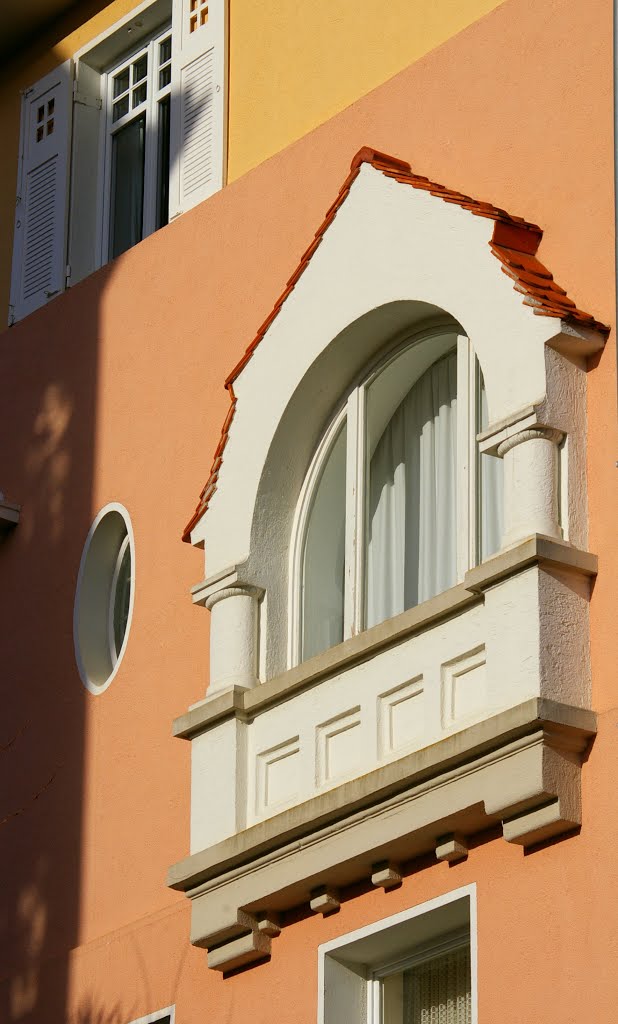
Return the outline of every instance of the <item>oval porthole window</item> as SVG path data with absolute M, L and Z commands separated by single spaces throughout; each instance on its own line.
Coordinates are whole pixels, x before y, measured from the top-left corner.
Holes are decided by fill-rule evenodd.
M 97 516 L 88 534 L 81 559 L 77 585 L 74 614 L 74 637 L 77 663 L 83 683 L 93 693 L 101 693 L 110 685 L 120 664 L 127 642 L 133 605 L 135 564 L 133 533 L 127 510 L 117 502 L 104 507 Z

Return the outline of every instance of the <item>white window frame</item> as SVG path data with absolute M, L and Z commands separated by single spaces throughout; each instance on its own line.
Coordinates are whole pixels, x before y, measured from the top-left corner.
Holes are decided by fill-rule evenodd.
M 332 996 L 326 985 L 326 963 L 328 958 L 341 962 L 356 944 L 370 938 L 379 940 L 383 936 L 386 941 L 394 929 L 408 923 L 412 937 L 408 953 L 396 958 L 373 958 L 370 964 L 356 965 L 355 972 L 363 974 L 366 997 L 364 1001 L 366 1008 L 364 1019 L 352 1021 L 348 1024 L 381 1024 L 381 981 L 384 977 L 469 942 L 471 982 L 471 1024 L 478 1024 L 478 991 L 477 980 L 478 958 L 477 917 L 477 888 L 475 882 L 442 895 L 387 918 L 325 943 L 318 948 L 318 1001 L 317 1024 L 329 1024 L 328 1001 Z M 414 922 L 435 911 L 467 898 L 469 899 L 469 926 L 466 930 L 448 931 L 430 943 L 422 942 L 416 945 L 414 941 Z
M 141 1017 L 128 1023 L 131 1024 L 156 1024 L 164 1018 L 168 1016 L 170 1017 L 170 1024 L 175 1024 L 175 1005 L 170 1006 Z
M 302 487 L 294 519 L 290 549 L 289 590 L 288 669 L 302 661 L 303 561 L 306 533 L 314 496 L 333 444 L 342 425 L 347 423 L 344 615 L 343 640 L 348 639 L 365 629 L 365 538 L 368 498 L 366 484 L 367 475 L 366 424 L 367 396 L 370 385 L 390 364 L 409 348 L 449 334 L 456 338 L 457 364 L 457 428 L 458 450 L 456 483 L 457 517 L 457 582 L 462 582 L 466 571 L 477 564 L 480 553 L 480 536 L 479 453 L 476 439 L 480 406 L 480 369 L 471 340 L 452 324 L 445 323 L 414 333 L 409 332 L 358 381 L 352 387 L 321 439 Z
M 145 116 L 144 168 L 142 241 L 156 230 L 158 123 L 158 107 L 162 100 L 171 95 L 171 82 L 162 89 L 158 87 L 159 66 L 158 59 L 158 46 L 167 38 L 172 38 L 172 26 L 170 21 L 145 38 L 128 54 L 108 68 L 101 76 L 104 116 L 102 120 L 103 142 L 101 148 L 99 180 L 101 184 L 98 200 L 99 220 L 98 258 L 101 266 L 113 258 L 110 252 L 111 241 L 112 167 L 113 137 L 123 128 L 141 116 Z M 144 80 L 147 84 L 147 99 L 134 109 L 130 109 L 124 116 L 113 122 L 113 80 L 123 70 L 129 67 L 143 55 L 148 55 L 148 72 Z M 173 46 L 172 42 L 172 58 L 169 63 L 170 69 L 173 58 Z

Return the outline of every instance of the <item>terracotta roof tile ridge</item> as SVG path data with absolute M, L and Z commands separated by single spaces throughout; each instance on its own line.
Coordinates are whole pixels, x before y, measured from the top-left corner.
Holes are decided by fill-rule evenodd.
M 513 288 L 524 296 L 524 303 L 533 308 L 534 314 L 561 318 L 568 322 L 576 322 L 590 329 L 597 330 L 605 335 L 609 334 L 609 327 L 597 320 L 590 314 L 579 309 L 563 288 L 555 282 L 551 273 L 538 259 L 533 253 L 518 250 L 498 242 L 494 230 L 494 237 L 490 243 L 490 248 L 501 264 L 501 269 L 513 282 Z
M 491 204 L 450 189 L 413 172 L 408 162 L 365 146 L 356 153 L 352 160 L 349 173 L 291 277 L 241 358 L 226 379 L 225 386 L 230 396 L 230 403 L 207 481 L 202 491 L 194 513 L 183 533 L 182 540 L 188 543 L 192 531 L 204 514 L 217 486 L 219 472 L 236 408 L 233 384 L 250 359 L 301 277 L 365 163 L 398 182 L 429 193 L 442 201 L 458 205 L 474 215 L 493 220 L 494 226 L 490 249 L 500 262 L 502 271 L 514 281 L 513 287 L 524 296 L 524 303 L 533 308 L 534 314 L 574 321 L 606 334 L 610 328 L 578 309 L 562 288 L 554 282 L 553 276 L 535 256 L 543 234 L 540 227 Z

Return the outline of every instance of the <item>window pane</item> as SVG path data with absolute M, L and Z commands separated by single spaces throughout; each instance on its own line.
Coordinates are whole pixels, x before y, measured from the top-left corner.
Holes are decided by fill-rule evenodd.
M 303 557 L 302 620 L 302 658 L 306 659 L 342 641 L 343 637 L 343 600 L 344 578 L 346 454 L 346 429 L 345 424 L 338 434 L 329 454 L 314 495 L 306 532 Z
M 480 550 L 481 560 L 488 558 L 500 549 L 503 530 L 503 460 L 494 456 L 481 454 L 479 459 L 480 467 Z M 480 372 L 480 402 L 479 431 L 486 429 L 488 425 L 487 396 Z
M 145 82 L 133 90 L 132 97 L 132 108 L 134 109 L 146 101 L 147 97 L 147 87 Z
M 144 159 L 144 145 L 145 119 L 141 116 L 124 127 L 113 136 L 112 147 L 112 177 L 110 223 L 110 257 L 114 258 L 141 240 L 143 219 Z
M 117 657 L 120 652 L 127 627 L 131 592 L 131 553 L 130 546 L 127 542 L 122 555 L 116 579 L 115 592 L 113 596 L 113 630 L 115 653 Z
M 169 219 L 169 181 L 170 159 L 170 100 L 169 96 L 158 104 L 157 167 L 157 202 L 156 225 L 157 229 L 167 224 Z
M 147 54 L 145 54 L 137 60 L 133 65 L 133 85 L 141 81 L 147 76 L 148 60 Z
M 169 36 L 159 44 L 159 65 L 161 66 L 171 60 L 171 47 L 172 43 L 171 36 Z
M 432 1024 L 436 1020 L 442 1024 L 471 1024 L 471 983 L 469 946 L 430 959 L 421 964 L 403 972 L 403 1024 Z
M 113 104 L 113 122 L 115 122 L 129 112 L 129 97 L 127 95 L 122 98 Z
M 115 98 L 128 90 L 129 86 L 129 68 L 127 68 L 114 77 L 113 82 L 113 97 Z
M 455 351 L 450 351 L 425 369 L 427 358 L 452 345 L 452 338 L 447 336 L 406 351 L 373 382 L 368 393 L 368 439 L 369 473 L 367 523 L 367 564 L 366 607 L 367 626 L 372 626 L 417 604 L 454 585 L 456 581 L 456 478 L 457 421 L 456 410 L 457 360 Z M 415 382 L 402 399 L 402 392 L 410 378 Z

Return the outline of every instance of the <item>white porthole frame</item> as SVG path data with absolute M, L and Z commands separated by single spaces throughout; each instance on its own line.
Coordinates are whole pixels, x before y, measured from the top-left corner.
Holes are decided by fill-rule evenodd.
M 94 695 L 100 695 L 111 685 L 120 667 L 126 648 L 131 627 L 135 596 L 135 541 L 130 515 L 125 506 L 117 502 L 110 502 L 100 509 L 89 530 L 82 553 L 77 579 L 73 617 L 73 637 L 76 662 L 81 680 L 85 688 Z M 84 614 L 89 611 L 84 606 L 86 572 L 93 541 L 104 519 L 112 513 L 118 513 L 123 521 L 126 532 L 118 550 L 111 558 L 109 566 L 101 568 L 102 573 L 107 568 L 109 579 L 109 591 L 102 606 L 105 614 L 105 623 L 101 625 L 101 635 L 104 639 L 106 647 L 105 651 L 94 651 L 94 657 L 109 658 L 110 669 L 104 681 L 100 682 L 93 678 L 93 673 L 88 670 L 87 662 L 92 659 L 93 651 L 84 652 L 81 622 Z M 122 644 L 119 653 L 115 654 L 113 638 L 113 613 L 112 602 L 120 565 L 128 543 L 131 553 L 131 584 L 127 622 Z M 104 577 L 101 581 L 93 581 L 106 586 Z

